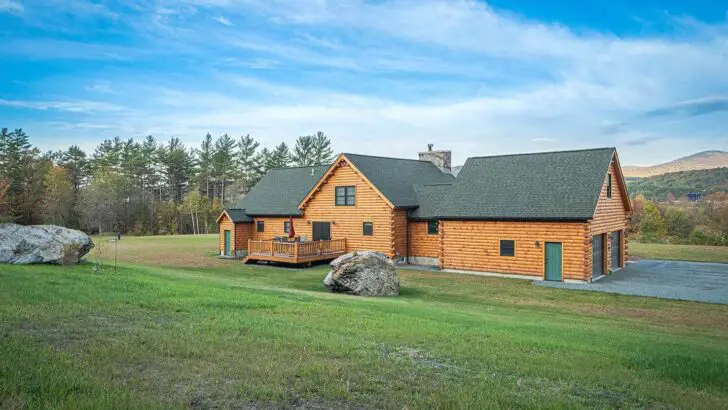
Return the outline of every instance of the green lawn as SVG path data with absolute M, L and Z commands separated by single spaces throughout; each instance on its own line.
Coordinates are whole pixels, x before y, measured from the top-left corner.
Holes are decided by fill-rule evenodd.
M 629 255 L 645 259 L 654 259 L 677 260 L 701 262 L 713 262 L 728 263 L 728 247 L 716 246 L 690 245 L 660 244 L 648 243 L 629 242 Z
M 90 265 L 71 267 L 41 266 L 1 266 L 0 275 L 0 408 L 221 407 L 385 408 L 592 407 L 653 407 L 728 408 L 728 306 L 663 300 L 535 287 L 527 281 L 451 274 L 401 271 L 402 295 L 396 298 L 361 298 L 327 293 L 322 283 L 326 267 L 298 270 L 243 266 L 239 262 L 210 259 L 215 252 L 215 236 L 163 238 L 126 238 L 118 245 L 121 267 L 115 275 L 108 267 L 96 274 Z M 108 259 L 110 244 L 102 242 L 101 258 Z

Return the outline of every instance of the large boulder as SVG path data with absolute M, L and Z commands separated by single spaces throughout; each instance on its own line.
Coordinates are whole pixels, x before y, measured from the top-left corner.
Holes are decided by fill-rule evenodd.
M 399 295 L 399 279 L 393 264 L 391 260 L 381 253 L 369 251 L 344 254 L 330 263 L 331 270 L 324 280 L 324 284 L 331 292 L 341 292 L 364 296 L 394 296 Z
M 89 236 L 80 231 L 52 225 L 24 226 L 13 224 L 0 224 L 0 263 L 23 264 L 40 264 L 44 263 L 63 264 L 75 264 L 94 247 L 94 243 Z

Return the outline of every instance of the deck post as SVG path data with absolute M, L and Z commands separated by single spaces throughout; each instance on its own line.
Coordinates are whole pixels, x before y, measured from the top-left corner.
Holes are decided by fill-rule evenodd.
M 299 244 L 298 242 L 294 242 L 294 258 L 298 263 L 299 251 Z

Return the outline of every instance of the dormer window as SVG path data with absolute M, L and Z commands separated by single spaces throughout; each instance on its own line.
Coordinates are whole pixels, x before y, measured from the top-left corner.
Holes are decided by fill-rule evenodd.
M 342 186 L 340 187 L 336 187 L 336 195 L 335 202 L 336 206 L 355 206 L 355 186 Z

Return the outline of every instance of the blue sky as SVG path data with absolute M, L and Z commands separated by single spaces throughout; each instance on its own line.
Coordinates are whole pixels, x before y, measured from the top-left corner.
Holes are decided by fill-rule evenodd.
M 467 156 L 605 146 L 617 146 L 623 164 L 647 165 L 708 149 L 728 150 L 728 1 L 582 1 L 383 0 L 123 0 L 94 2 L 82 0 L 0 0 L 0 127 L 24 127 L 42 149 L 63 149 L 73 142 L 91 151 L 103 138 L 154 135 L 164 139 L 177 135 L 189 146 L 197 146 L 205 133 L 251 134 L 268 147 L 322 129 L 331 136 L 336 151 L 412 157 L 428 143 L 453 150 L 454 161 L 461 164 Z

